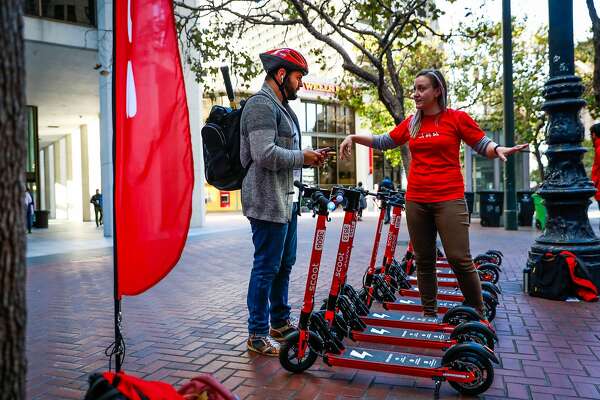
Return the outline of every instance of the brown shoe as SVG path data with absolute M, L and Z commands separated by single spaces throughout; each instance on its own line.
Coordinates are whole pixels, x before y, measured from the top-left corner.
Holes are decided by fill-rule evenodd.
M 423 312 L 423 316 L 427 318 L 434 318 L 439 321 L 438 314 L 436 312 L 426 311 L 428 312 Z
M 279 355 L 279 343 L 270 336 L 261 336 L 251 335 L 247 341 L 247 346 L 248 350 L 255 352 L 262 355 L 271 356 L 275 357 Z
M 297 323 L 289 318 L 282 326 L 276 327 L 271 327 L 269 334 L 271 337 L 279 342 L 285 341 L 285 337 L 297 331 Z

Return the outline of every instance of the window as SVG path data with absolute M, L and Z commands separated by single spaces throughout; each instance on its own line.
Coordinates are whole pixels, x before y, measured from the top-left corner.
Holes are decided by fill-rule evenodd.
M 328 161 L 322 168 L 318 168 L 318 184 L 325 187 L 331 186 L 337 183 L 339 183 L 337 175 L 337 167 L 338 163 L 337 158 L 337 153 L 335 154 L 331 153 L 329 157 Z M 317 138 L 317 148 L 331 147 L 337 150 L 336 142 L 336 138 Z
M 340 111 L 336 109 L 338 107 L 334 104 L 330 104 L 328 105 L 327 106 L 327 132 L 330 133 L 337 133 L 337 115 L 336 111 Z
M 39 172 L 39 163 L 38 130 L 37 107 L 33 106 L 26 106 L 26 130 L 25 134 L 27 138 L 27 150 L 26 173 L 26 182 L 28 187 L 32 192 L 36 208 L 40 208 Z
M 326 108 L 327 107 L 322 104 L 316 104 L 316 127 L 315 131 L 318 132 L 326 132 L 326 123 L 327 121 Z
M 337 153 L 340 143 L 347 134 L 354 133 L 354 114 L 350 109 L 341 105 L 332 103 L 320 103 L 307 101 L 299 105 L 293 104 L 293 108 L 298 117 L 302 131 L 302 147 L 322 148 L 331 147 L 336 151 L 331 153 L 327 164 L 322 168 L 303 169 L 303 183 L 329 187 L 337 184 L 350 185 L 356 185 L 356 167 L 354 155 L 348 160 L 338 160 Z
M 338 163 L 338 183 L 344 185 L 356 185 L 356 164 L 355 159 L 356 149 L 355 151 L 356 145 L 355 145 L 350 157 L 343 160 L 340 159 Z M 338 137 L 337 142 L 336 150 L 338 149 L 343 139 L 339 138 Z
M 296 101 L 292 102 L 290 102 L 290 105 L 293 110 L 296 114 L 298 118 L 299 123 L 301 132 L 305 132 L 307 130 L 306 127 L 306 104 Z
M 316 122 L 316 104 L 312 103 L 306 103 L 306 132 L 315 132 L 317 131 Z
M 96 25 L 96 0 L 27 0 L 25 4 L 25 14 L 29 16 L 40 17 L 85 25 Z
M 372 149 L 373 169 L 373 183 L 379 185 L 382 180 L 386 177 L 390 177 L 395 186 L 399 189 L 403 186 L 402 178 L 402 166 L 393 167 L 389 161 L 385 156 L 384 152 L 378 150 Z

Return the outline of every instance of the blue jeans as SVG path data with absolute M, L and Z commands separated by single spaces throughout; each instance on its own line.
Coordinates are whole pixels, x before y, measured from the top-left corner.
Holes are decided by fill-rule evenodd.
M 252 231 L 252 237 L 255 250 L 253 266 L 250 278 L 247 297 L 247 304 L 249 312 L 248 327 L 250 335 L 266 336 L 269 331 L 269 317 L 272 326 L 278 327 L 284 324 L 289 317 L 291 308 L 288 304 L 288 296 L 289 278 L 292 267 L 296 261 L 297 239 L 297 203 L 294 203 L 291 220 L 288 224 L 277 223 L 249 218 Z

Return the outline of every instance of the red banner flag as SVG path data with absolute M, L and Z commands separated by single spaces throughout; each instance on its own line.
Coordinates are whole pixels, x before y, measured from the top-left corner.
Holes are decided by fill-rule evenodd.
M 172 4 L 172 0 L 120 0 L 113 3 L 115 15 L 114 106 L 115 130 L 114 134 L 115 250 L 117 274 L 117 296 L 139 294 L 151 287 L 169 273 L 179 259 L 187 238 L 192 208 L 193 164 L 186 94 L 181 66 Z

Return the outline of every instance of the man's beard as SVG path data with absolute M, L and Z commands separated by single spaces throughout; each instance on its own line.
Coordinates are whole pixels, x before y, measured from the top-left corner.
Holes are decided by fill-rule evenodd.
M 285 89 L 286 94 L 286 98 L 289 100 L 293 100 L 297 99 L 297 92 L 298 90 L 293 88 L 290 82 L 286 82 Z

